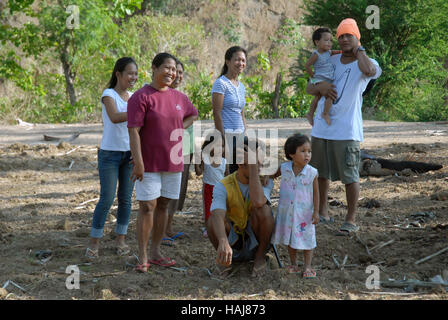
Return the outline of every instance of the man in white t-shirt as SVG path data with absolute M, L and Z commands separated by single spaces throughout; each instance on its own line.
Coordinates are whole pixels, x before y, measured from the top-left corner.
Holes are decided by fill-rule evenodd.
M 360 191 L 359 176 L 360 152 L 360 143 L 363 139 L 362 114 L 361 110 L 363 100 L 362 95 L 370 80 L 378 78 L 382 71 L 377 62 L 367 56 L 365 50 L 360 44 L 360 34 L 355 19 L 345 19 L 339 25 L 337 31 L 338 42 L 342 53 L 331 57 L 331 61 L 335 66 L 335 79 L 332 84 L 324 82 L 314 85 L 308 84 L 307 92 L 313 95 L 318 93 L 322 95 L 318 105 L 311 134 L 312 138 L 312 158 L 310 164 L 318 170 L 319 176 L 320 222 L 325 223 L 334 221 L 328 214 L 328 200 L 329 180 L 335 181 L 340 180 L 346 187 L 346 193 L 348 209 L 347 215 L 344 223 L 340 229 L 341 234 L 359 231 L 359 227 L 355 223 L 357 203 Z M 325 96 L 333 99 L 334 103 L 330 110 L 331 125 L 327 124 L 321 116 L 324 106 Z

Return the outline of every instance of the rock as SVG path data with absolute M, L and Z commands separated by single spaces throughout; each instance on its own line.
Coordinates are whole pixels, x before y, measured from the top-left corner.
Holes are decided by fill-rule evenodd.
M 367 208 L 377 208 L 381 207 L 380 202 L 375 199 L 370 199 L 369 198 L 362 200 L 359 204 L 359 206 Z
M 389 258 L 391 259 L 387 259 L 386 262 L 388 266 L 394 266 L 398 264 L 399 263 L 399 259 L 397 258 Z
M 63 219 L 59 221 L 56 227 L 58 230 L 62 230 L 69 231 L 70 229 L 70 223 L 68 218 L 63 218 Z
M 443 277 L 444 281 L 448 281 L 448 270 L 443 270 L 442 275 L 442 279 Z
M 220 289 L 216 289 L 213 294 L 213 297 L 218 298 L 223 298 L 224 294 L 223 293 Z
M 448 200 L 448 191 L 443 191 L 445 192 L 437 192 L 431 195 L 431 200 L 445 201 Z
M 365 264 L 369 263 L 373 261 L 372 257 L 366 254 L 360 254 L 358 258 L 358 259 L 361 264 Z
M 64 141 L 61 141 L 57 146 L 58 149 L 67 149 L 71 147 L 72 146 L 68 143 Z
M 119 298 L 118 298 L 112 293 L 110 289 L 104 289 L 102 290 L 101 291 L 101 296 L 100 300 L 119 300 Z
M 38 214 L 37 210 L 32 210 L 30 214 L 33 216 L 37 216 Z
M 0 299 L 5 299 L 8 294 L 8 291 L 6 289 L 2 288 L 0 288 Z

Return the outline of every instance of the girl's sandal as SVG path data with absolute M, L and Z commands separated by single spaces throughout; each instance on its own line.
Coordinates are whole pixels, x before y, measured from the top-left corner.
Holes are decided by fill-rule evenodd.
M 135 266 L 135 271 L 142 273 L 144 273 L 148 272 L 149 266 L 150 268 L 150 263 L 143 263 L 141 264 L 137 264 L 136 268 Z
M 304 271 L 302 275 L 304 279 L 311 279 L 316 278 L 316 272 L 313 270 L 309 271 Z
M 96 249 L 86 248 L 85 256 L 89 259 L 98 259 L 99 257 L 98 249 Z

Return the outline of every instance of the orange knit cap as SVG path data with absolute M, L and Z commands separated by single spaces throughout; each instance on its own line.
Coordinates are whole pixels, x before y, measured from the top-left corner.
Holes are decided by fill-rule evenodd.
M 361 45 L 360 41 L 359 41 L 361 37 L 359 29 L 355 20 L 351 18 L 346 18 L 340 23 L 337 29 L 337 35 L 336 33 L 337 38 L 344 34 L 350 34 L 355 36 L 358 40 L 358 45 Z

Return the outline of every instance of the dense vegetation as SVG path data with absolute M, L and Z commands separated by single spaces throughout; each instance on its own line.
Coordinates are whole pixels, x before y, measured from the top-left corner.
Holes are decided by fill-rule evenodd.
M 198 108 L 202 119 L 211 118 L 210 88 L 215 77 L 209 69 L 197 66 L 195 62 L 210 35 L 205 33 L 203 25 L 190 19 L 191 3 L 213 3 L 214 0 L 181 1 L 177 0 L 88 0 L 24 0 L 18 1 L 8 0 L 0 10 L 0 53 L 2 60 L 0 67 L 0 82 L 8 84 L 8 94 L 0 97 L 0 115 L 3 120 L 11 121 L 18 117 L 28 122 L 70 122 L 99 121 L 101 111 L 98 98 L 107 82 L 115 60 L 122 56 L 133 56 L 139 64 L 139 80 L 137 87 L 150 80 L 151 61 L 156 52 L 167 51 L 179 57 L 186 65 L 187 81 L 183 89 Z M 448 69 L 448 3 L 444 0 L 386 0 L 378 1 L 356 0 L 338 0 L 316 1 L 303 1 L 306 14 L 302 21 L 285 18 L 272 39 L 274 51 L 256 53 L 256 63 L 242 79 L 247 86 L 248 118 L 271 118 L 276 115 L 273 109 L 274 87 L 271 66 L 280 64 L 286 56 L 294 56 L 297 62 L 294 66 L 284 66 L 280 71 L 283 80 L 279 88 L 278 117 L 302 117 L 307 111 L 312 97 L 305 93 L 307 77 L 303 72 L 303 63 L 309 55 L 310 40 L 305 41 L 300 33 L 301 25 L 336 27 L 343 18 L 352 17 L 356 19 L 361 30 L 362 42 L 371 57 L 375 58 L 383 68 L 383 74 L 367 97 L 365 103 L 366 110 L 377 119 L 387 120 L 423 121 L 444 120 L 448 118 Z M 226 17 L 220 30 L 222 38 L 230 45 L 237 44 L 241 38 L 241 25 L 235 18 Z M 379 29 L 368 29 L 364 22 L 369 16 L 365 9 L 372 4 L 380 8 Z

